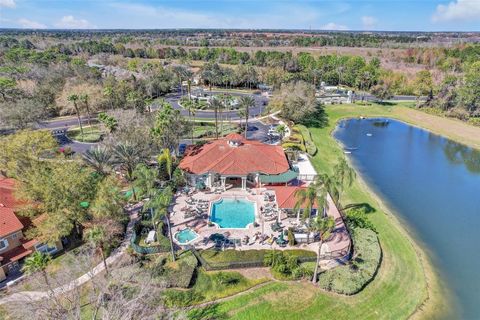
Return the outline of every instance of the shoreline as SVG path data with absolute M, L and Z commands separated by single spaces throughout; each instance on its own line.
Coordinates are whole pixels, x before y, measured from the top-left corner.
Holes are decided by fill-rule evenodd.
M 449 123 L 456 126 L 463 127 L 465 130 L 478 131 L 472 135 L 478 134 L 480 138 L 480 127 L 477 127 L 457 119 L 449 118 L 430 114 L 413 108 L 400 105 L 393 106 L 398 112 L 397 114 L 393 113 L 389 116 L 378 116 L 381 117 L 392 118 L 395 120 L 401 121 L 409 125 L 419 128 L 448 139 L 473 149 L 480 150 L 480 139 L 476 140 L 471 138 L 471 134 L 464 137 L 460 135 L 453 135 L 449 132 L 451 129 L 447 131 L 431 126 L 425 124 L 421 124 L 415 121 L 419 121 L 427 119 L 438 122 L 451 122 Z M 412 114 L 408 114 L 409 111 Z
M 447 318 L 453 316 L 458 315 L 458 310 L 456 304 L 450 303 L 452 295 L 451 291 L 441 277 L 439 272 L 428 253 L 430 251 L 427 245 L 422 241 L 408 222 L 381 197 L 374 187 L 370 185 L 349 157 L 346 154 L 345 157 L 356 173 L 359 186 L 364 192 L 371 196 L 391 222 L 405 237 L 414 250 L 419 260 L 425 280 L 426 286 L 426 296 L 424 300 L 416 306 L 415 310 L 408 316 L 408 319 L 436 318 L 441 315 Z M 334 137 L 334 134 L 337 129 L 340 121 L 358 118 L 354 116 L 346 116 L 337 119 L 333 128 L 329 133 L 331 137 L 343 151 L 345 147 L 343 143 Z M 446 138 L 446 137 L 416 124 L 412 124 L 399 118 L 386 116 L 375 116 L 371 115 L 364 117 L 369 119 L 380 118 L 390 118 L 416 127 L 440 136 Z M 469 147 L 474 147 L 461 143 Z

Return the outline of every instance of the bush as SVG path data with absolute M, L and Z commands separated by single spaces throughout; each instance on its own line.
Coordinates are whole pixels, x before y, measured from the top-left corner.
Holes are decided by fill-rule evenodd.
M 185 252 L 178 261 L 173 262 L 161 257 L 159 258 L 148 266 L 152 275 L 156 281 L 161 283 L 168 287 L 188 288 L 191 282 L 197 266 L 197 261 L 191 252 Z
M 163 295 L 164 304 L 168 307 L 182 307 L 189 306 L 203 300 L 203 296 L 199 293 L 192 290 L 182 291 L 173 289 L 171 290 L 166 290 Z
M 303 138 L 303 141 L 305 149 L 309 155 L 313 156 L 317 153 L 317 148 L 315 144 L 312 139 L 311 134 L 307 127 L 303 125 L 297 125 L 293 128 L 296 128 L 301 134 Z
M 287 143 L 283 143 L 282 146 L 284 149 L 299 150 L 303 152 L 306 152 L 305 146 L 303 144 L 291 142 L 285 142 Z
M 237 273 L 223 272 L 219 272 L 214 275 L 214 281 L 218 282 L 219 284 L 228 286 L 233 285 L 239 283 L 241 279 L 241 275 Z
M 374 279 L 381 261 L 381 248 L 376 233 L 368 229 L 354 228 L 353 236 L 355 245 L 355 254 L 351 262 L 347 265 L 328 270 L 320 274 L 318 283 L 321 288 L 341 294 L 352 295 L 359 292 Z M 314 268 L 314 264 L 310 269 Z M 307 267 L 306 263 L 304 266 Z
M 349 228 L 352 229 L 360 228 L 372 230 L 372 231 L 376 232 L 375 226 L 373 224 L 369 219 L 366 212 L 365 213 L 365 209 L 357 208 L 352 208 L 354 209 L 349 209 L 345 211 L 346 217 L 346 222 Z
M 299 265 L 299 258 L 295 255 L 291 255 L 286 252 L 273 250 L 265 254 L 264 264 L 271 267 L 272 273 L 275 277 L 281 280 L 293 280 L 298 279 L 309 276 L 310 278 L 313 272 Z

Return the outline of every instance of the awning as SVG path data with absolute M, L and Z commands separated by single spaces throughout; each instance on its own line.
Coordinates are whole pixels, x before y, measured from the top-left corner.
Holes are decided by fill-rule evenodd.
M 259 178 L 261 183 L 286 183 L 294 179 L 298 176 L 298 173 L 292 170 L 288 170 L 287 172 L 281 174 L 275 175 L 260 175 Z

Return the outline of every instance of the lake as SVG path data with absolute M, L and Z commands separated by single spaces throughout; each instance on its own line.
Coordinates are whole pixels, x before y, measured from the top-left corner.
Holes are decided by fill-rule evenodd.
M 343 144 L 347 154 L 355 168 L 367 183 L 382 199 L 391 210 L 399 216 L 427 248 L 429 253 L 441 276 L 452 293 L 461 319 L 480 319 L 480 152 L 427 131 L 401 122 L 387 119 L 352 119 L 341 121 L 334 133 L 334 137 Z

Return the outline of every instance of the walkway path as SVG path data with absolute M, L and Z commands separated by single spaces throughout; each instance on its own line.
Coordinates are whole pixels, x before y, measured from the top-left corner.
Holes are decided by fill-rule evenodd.
M 12 302 L 32 302 L 41 300 L 45 298 L 52 298 L 70 291 L 77 287 L 86 283 L 94 277 L 104 271 L 105 267 L 104 267 L 103 261 L 88 272 L 76 279 L 64 285 L 49 291 L 26 291 L 15 293 L 0 299 L 0 305 Z M 125 237 L 121 245 L 116 249 L 113 252 L 106 260 L 108 266 L 116 262 L 123 254 L 130 244 L 130 240 L 134 230 L 133 228 L 138 218 L 138 213 L 144 204 L 139 203 L 138 204 L 127 209 L 130 220 L 127 227 Z

